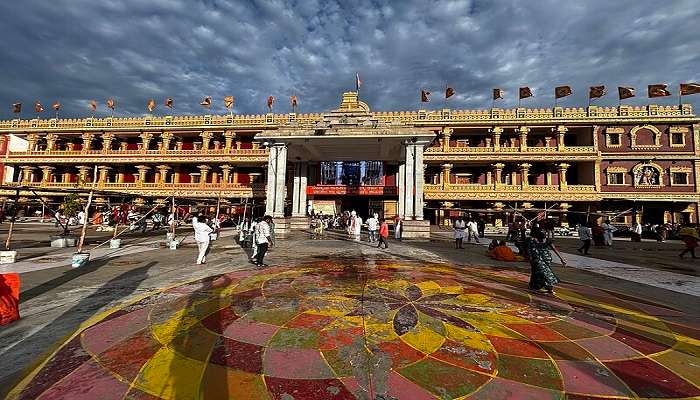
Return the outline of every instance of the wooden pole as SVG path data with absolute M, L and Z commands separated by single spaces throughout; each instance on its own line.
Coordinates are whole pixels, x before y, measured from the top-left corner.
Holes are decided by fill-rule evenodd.
M 92 187 L 90 191 L 88 196 L 88 200 L 84 210 L 85 215 L 82 228 L 77 250 L 77 253 L 81 253 L 84 242 L 88 222 L 89 208 L 91 204 L 94 192 L 94 189 L 97 182 L 97 174 L 98 170 L 96 165 L 94 168 Z
M 177 221 L 177 210 L 175 201 L 175 197 L 173 194 L 172 199 L 172 208 L 173 218 L 172 231 L 173 239 L 174 239 L 176 231 Z
M 18 208 L 19 192 L 17 189 L 15 197 L 15 201 L 12 218 L 11 219 L 9 228 L 8 232 L 8 236 L 5 245 L 6 250 L 10 250 L 12 236 Z

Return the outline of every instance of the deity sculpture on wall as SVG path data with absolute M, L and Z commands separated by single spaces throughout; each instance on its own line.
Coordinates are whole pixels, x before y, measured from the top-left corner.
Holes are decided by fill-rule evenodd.
M 637 169 L 635 175 L 635 181 L 637 185 L 659 185 L 659 172 L 656 168 L 652 166 L 647 165 Z

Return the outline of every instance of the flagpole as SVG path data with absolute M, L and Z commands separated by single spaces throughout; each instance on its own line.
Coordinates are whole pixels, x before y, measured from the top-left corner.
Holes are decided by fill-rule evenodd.
M 682 91 L 680 85 L 679 86 L 679 109 L 683 108 L 682 107 Z

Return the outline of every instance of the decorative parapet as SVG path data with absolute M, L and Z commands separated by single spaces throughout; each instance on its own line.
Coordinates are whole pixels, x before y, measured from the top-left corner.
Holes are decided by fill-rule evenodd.
M 467 110 L 452 110 L 448 109 L 387 112 L 371 112 L 366 104 L 358 100 L 356 92 L 348 92 L 343 95 L 341 106 L 332 113 L 339 114 L 358 115 L 363 114 L 381 124 L 396 125 L 444 126 L 448 125 L 509 124 L 545 123 L 558 124 L 566 122 L 591 122 L 596 121 L 609 122 L 640 121 L 649 122 L 663 120 L 697 121 L 689 104 L 679 106 L 664 106 L 652 105 L 637 107 L 630 106 L 610 107 L 591 106 L 586 108 L 534 108 Z M 275 114 L 270 113 L 254 115 L 150 116 L 121 118 L 39 119 L 23 120 L 17 119 L 0 121 L 0 132 L 93 131 L 137 131 L 147 128 L 155 131 L 160 130 L 195 129 L 216 131 L 235 128 L 236 129 L 268 130 L 286 126 L 312 127 L 324 120 L 328 113 L 290 114 Z

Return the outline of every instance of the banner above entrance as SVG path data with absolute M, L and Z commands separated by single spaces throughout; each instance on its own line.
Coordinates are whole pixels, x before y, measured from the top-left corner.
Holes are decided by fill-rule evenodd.
M 326 195 L 337 196 L 348 195 L 371 196 L 378 196 L 391 195 L 396 196 L 398 193 L 398 188 L 395 186 L 356 186 L 334 185 L 319 185 L 315 186 L 307 186 L 307 195 Z

